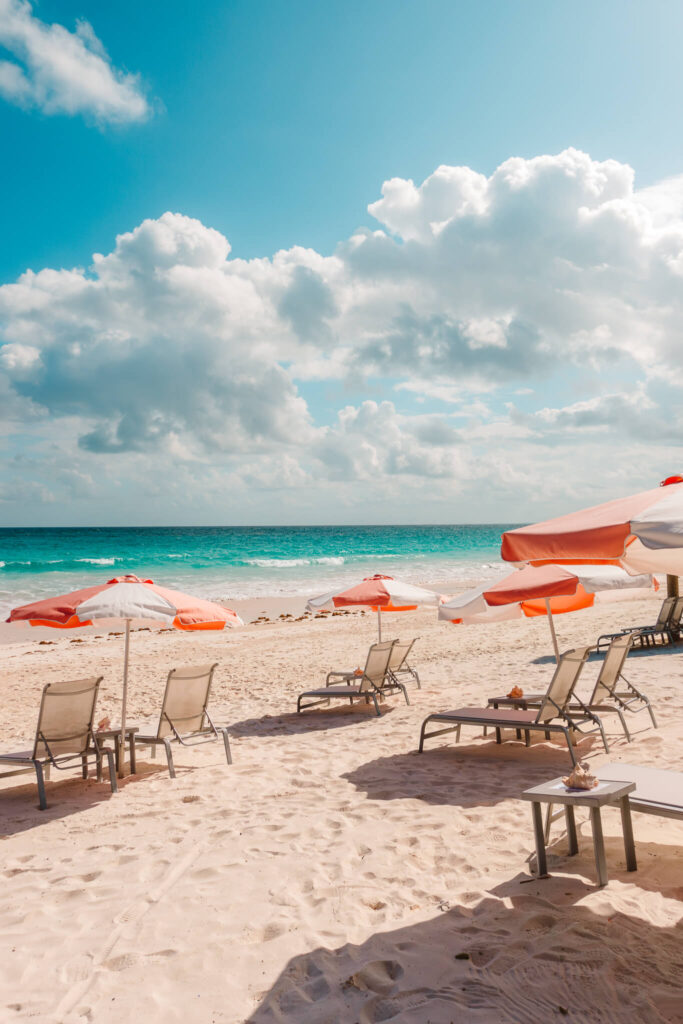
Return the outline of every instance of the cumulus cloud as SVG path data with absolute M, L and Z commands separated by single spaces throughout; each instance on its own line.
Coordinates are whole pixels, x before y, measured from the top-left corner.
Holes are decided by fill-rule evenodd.
M 13 58 L 0 60 L 0 95 L 19 106 L 40 108 L 46 114 L 83 114 L 92 116 L 99 122 L 120 123 L 140 121 L 149 116 L 150 108 L 141 86 L 139 76 L 122 71 L 113 66 L 101 42 L 88 22 L 79 20 L 73 33 L 58 23 L 48 24 L 35 16 L 29 0 L 0 0 L 0 44 Z
M 478 515 L 490 516 L 496 500 L 520 503 L 535 488 L 554 494 L 547 474 L 558 471 L 558 494 L 572 487 L 563 463 L 607 497 L 624 440 L 659 451 L 647 460 L 655 477 L 676 462 L 680 420 L 675 410 L 683 383 L 683 186 L 673 181 L 638 192 L 631 167 L 568 150 L 558 155 L 506 161 L 488 178 L 466 168 L 440 168 L 421 185 L 393 178 L 369 209 L 382 226 L 357 232 L 328 257 L 300 246 L 252 261 L 236 258 L 224 235 L 182 214 L 167 213 L 120 235 L 109 254 L 96 254 L 87 269 L 29 271 L 0 290 L 0 393 L 13 397 L 13 418 L 24 416 L 32 436 L 61 429 L 76 475 L 50 478 L 52 492 L 68 487 L 85 497 L 102 464 L 162 495 L 172 466 L 177 489 L 205 487 L 218 503 L 257 491 L 302 496 L 309 511 L 328 499 L 362 502 L 369 490 L 394 503 L 421 503 L 407 481 L 427 481 L 430 503 L 447 507 L 454 494 L 476 494 Z M 304 398 L 327 381 L 355 396 L 322 408 Z

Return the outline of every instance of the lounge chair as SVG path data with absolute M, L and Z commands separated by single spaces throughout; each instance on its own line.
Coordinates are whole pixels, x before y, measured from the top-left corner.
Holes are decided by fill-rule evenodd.
M 0 754 L 0 763 L 14 766 L 17 770 L 3 773 L 2 777 L 24 774 L 31 768 L 19 766 L 32 766 L 36 774 L 40 810 L 47 809 L 44 779 L 51 767 L 61 770 L 74 766 L 71 762 L 80 761 L 83 778 L 87 778 L 89 757 L 96 760 L 98 780 L 101 776 L 102 757 L 107 757 L 112 794 L 117 792 L 117 785 L 113 751 L 99 745 L 93 727 L 95 708 L 101 677 L 92 677 L 70 681 L 47 683 L 43 689 L 33 750 L 14 754 Z
M 567 712 L 570 717 L 576 712 L 597 719 L 597 712 L 604 713 L 612 712 L 618 715 L 627 740 L 631 742 L 631 738 L 623 712 L 628 711 L 634 713 L 647 709 L 655 729 L 657 724 L 649 699 L 626 679 L 623 673 L 623 667 L 633 643 L 633 634 L 625 633 L 614 637 L 606 653 L 590 698 L 585 702 L 575 694 L 567 708 Z M 526 709 L 539 707 L 543 699 L 543 694 L 532 694 L 516 698 L 505 695 L 488 699 L 488 704 L 494 708 L 507 707 Z
M 631 633 L 639 646 L 653 646 L 656 642 L 658 636 L 664 641 L 673 642 L 674 638 L 672 626 L 676 612 L 677 616 L 674 626 L 677 636 L 680 629 L 680 620 L 683 613 L 683 600 L 675 597 L 666 597 L 662 603 L 658 617 L 654 625 L 627 627 L 615 633 L 600 635 L 595 646 L 598 651 L 607 646 L 617 637 L 626 633 Z
M 621 763 L 609 763 L 596 769 L 597 776 L 601 781 L 626 782 L 634 782 L 637 788 L 628 795 L 630 810 L 653 815 L 683 820 L 683 773 L 667 770 Z M 552 823 L 560 817 L 565 818 L 563 810 L 553 813 L 553 804 L 549 803 L 547 809 L 544 830 L 544 839 L 548 842 Z
M 232 765 L 232 759 L 227 728 L 215 726 L 208 712 L 208 707 L 213 675 L 217 663 L 193 667 L 188 667 L 171 670 L 168 675 L 157 731 L 152 735 L 135 734 L 135 746 L 152 746 L 152 756 L 156 755 L 156 746 L 162 743 L 165 749 L 170 777 L 176 778 L 171 743 L 176 742 L 184 746 L 192 746 L 223 738 L 227 762 Z
M 396 640 L 393 646 L 389 662 L 388 671 L 394 682 L 400 685 L 401 678 L 406 682 L 414 681 L 419 689 L 421 688 L 420 678 L 417 671 L 410 666 L 407 660 L 416 640 L 414 639 L 410 641 L 403 641 Z
M 572 743 L 572 736 L 585 731 L 580 727 L 589 721 L 599 729 L 605 749 L 609 750 L 602 726 L 597 716 L 585 717 L 569 716 L 567 709 L 581 670 L 587 660 L 591 647 L 582 647 L 562 653 L 547 691 L 538 710 L 497 710 L 493 708 L 470 707 L 429 715 L 423 722 L 420 735 L 419 752 L 423 751 L 424 741 L 429 738 L 455 731 L 458 743 L 462 724 L 496 728 L 496 742 L 501 743 L 501 729 L 506 728 L 518 730 L 518 738 L 524 732 L 527 747 L 530 745 L 530 731 L 541 731 L 550 739 L 550 732 L 558 732 L 564 735 L 572 762 L 576 764 Z M 449 723 L 443 728 L 427 733 L 426 727 L 430 721 Z M 554 721 L 560 718 L 564 724 Z
M 408 705 L 410 703 L 405 685 L 393 678 L 389 672 L 389 665 L 392 651 L 397 641 L 387 641 L 371 645 L 369 650 L 365 667 L 361 675 L 345 673 L 329 673 L 327 677 L 328 683 L 334 678 L 344 677 L 348 679 L 347 685 L 343 686 L 328 685 L 323 688 L 306 691 L 300 694 L 297 701 L 297 713 L 324 704 L 329 704 L 332 699 L 348 700 L 352 705 L 355 700 L 373 701 L 377 716 L 381 715 L 378 700 L 401 690 Z M 305 704 L 301 703 L 305 698 L 316 698 Z M 351 679 L 357 680 L 357 685 L 351 685 Z

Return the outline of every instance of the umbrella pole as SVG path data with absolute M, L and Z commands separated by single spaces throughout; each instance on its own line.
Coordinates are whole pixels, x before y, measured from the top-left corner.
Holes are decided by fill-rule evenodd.
M 381 610 L 379 606 L 377 607 L 378 627 L 378 640 L 380 643 L 382 639 L 381 626 Z
M 550 606 L 550 600 L 546 597 L 545 603 L 548 620 L 553 644 L 556 662 L 559 664 L 560 657 L 556 633 L 554 625 L 554 621 Z
M 126 716 L 128 677 L 129 655 L 130 633 L 130 619 L 126 619 L 126 625 L 124 649 L 123 688 L 121 715 L 121 728 L 119 758 L 119 769 L 118 773 L 119 777 L 123 777 L 124 772 L 125 750 L 125 736 Z

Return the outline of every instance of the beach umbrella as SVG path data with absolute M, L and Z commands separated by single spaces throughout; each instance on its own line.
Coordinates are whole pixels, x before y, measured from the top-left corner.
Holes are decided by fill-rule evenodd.
M 314 611 L 352 606 L 367 606 L 377 611 L 378 637 L 381 642 L 381 612 L 414 610 L 418 605 L 438 606 L 441 598 L 435 592 L 383 575 L 374 575 L 347 589 L 335 591 L 310 599 L 307 603 L 307 610 Z
M 125 621 L 125 632 L 121 721 L 121 750 L 125 750 L 125 735 L 131 619 L 150 619 L 181 630 L 220 630 L 227 626 L 242 625 L 242 619 L 233 611 L 212 602 L 159 586 L 149 579 L 141 579 L 134 575 L 113 578 L 106 583 L 24 605 L 11 610 L 7 622 L 27 621 L 33 626 L 45 626 L 67 629 L 90 625 L 100 619 L 117 619 Z
M 674 577 L 683 575 L 683 476 L 673 476 L 666 479 L 656 488 L 536 524 L 504 532 L 502 538 L 501 555 L 503 560 L 521 565 L 526 564 L 610 561 L 619 564 L 631 573 L 658 572 Z
M 528 566 L 514 571 L 498 581 L 486 583 L 443 602 L 439 608 L 439 619 L 466 625 L 495 622 L 524 617 L 547 615 L 556 658 L 559 662 L 559 651 L 553 616 L 592 606 L 597 601 L 619 600 L 626 596 L 634 599 L 648 595 L 657 585 L 650 575 L 631 575 L 618 566 L 599 564 L 563 566 L 559 565 Z

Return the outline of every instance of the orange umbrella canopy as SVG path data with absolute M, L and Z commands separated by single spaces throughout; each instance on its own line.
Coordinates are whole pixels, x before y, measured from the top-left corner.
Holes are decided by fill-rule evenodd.
M 517 563 L 586 563 L 598 561 L 611 561 L 634 573 L 655 572 L 683 575 L 683 476 L 672 476 L 663 481 L 659 487 L 546 521 L 506 532 L 502 535 L 501 556 L 505 561 Z

